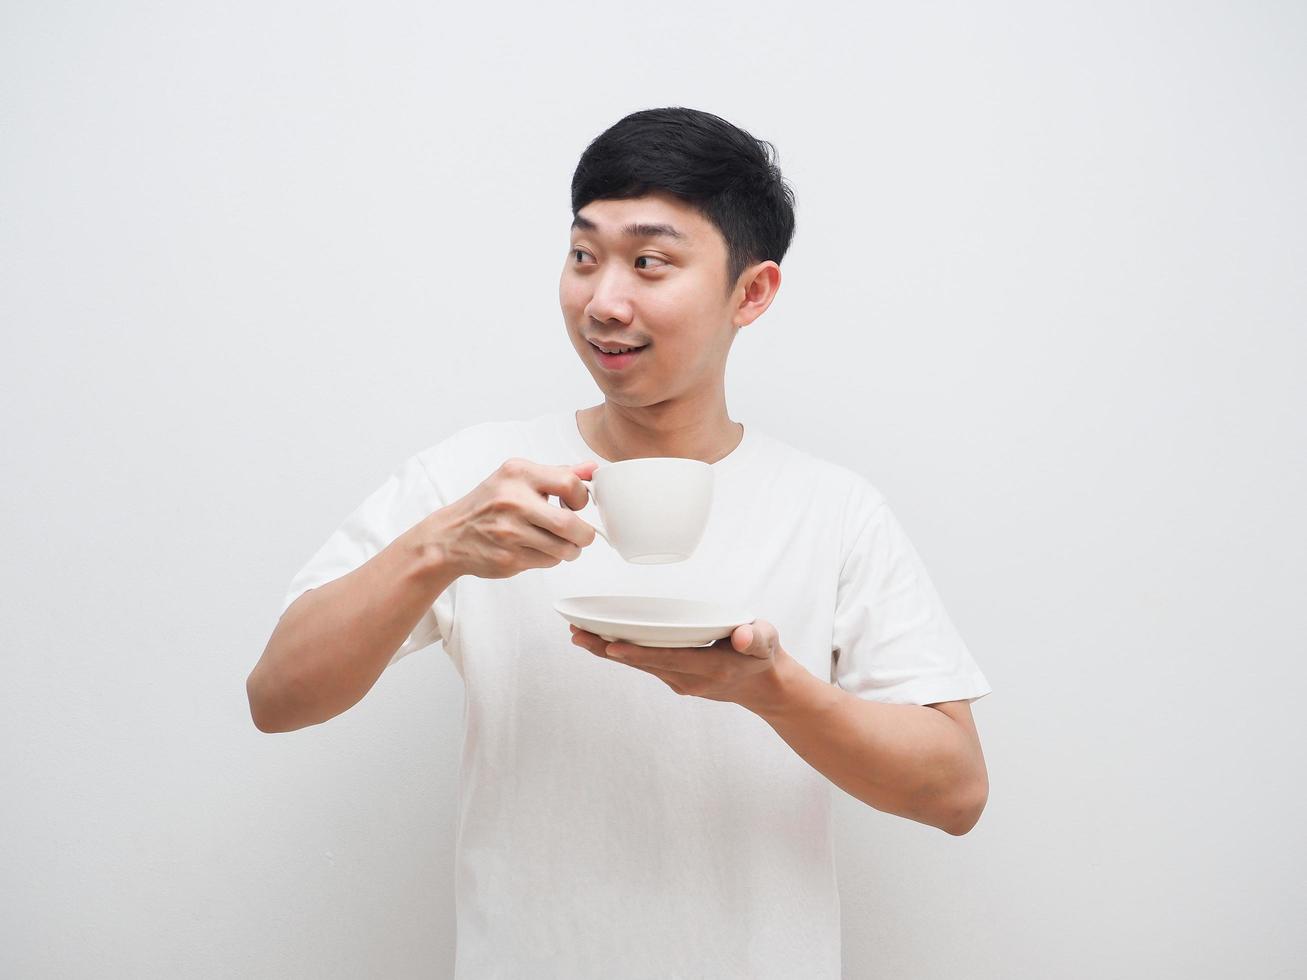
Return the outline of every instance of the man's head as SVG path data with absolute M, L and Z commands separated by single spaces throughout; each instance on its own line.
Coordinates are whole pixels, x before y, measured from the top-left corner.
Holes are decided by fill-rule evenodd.
M 768 307 L 780 283 L 779 265 L 794 234 L 794 196 L 773 159 L 776 149 L 711 113 L 677 107 L 640 111 L 627 116 L 589 143 L 573 175 L 571 248 L 560 279 L 560 302 L 572 343 L 608 399 L 634 407 L 675 399 L 692 390 L 720 386 L 727 354 L 738 328 L 757 318 Z M 596 351 L 594 342 L 647 346 L 620 370 Z

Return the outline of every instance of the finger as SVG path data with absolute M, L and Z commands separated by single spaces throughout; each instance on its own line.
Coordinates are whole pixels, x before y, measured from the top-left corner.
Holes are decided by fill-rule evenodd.
M 552 554 L 546 553 L 534 548 L 523 547 L 518 554 L 523 556 L 525 567 L 530 568 L 554 568 L 563 561 L 567 561 L 572 559 L 561 559 Z
M 763 659 L 773 657 L 779 644 L 778 632 L 772 624 L 764 620 L 755 620 L 754 622 L 737 627 L 731 634 L 731 647 L 737 652 Z
M 752 643 L 754 639 L 754 631 L 751 624 L 746 624 L 737 628 L 732 632 L 731 639 L 732 647 L 739 652 L 744 653 Z
M 550 534 L 583 548 L 592 543 L 597 535 L 595 528 L 582 518 L 562 508 L 551 506 L 538 499 L 527 504 L 524 509 L 525 518 L 533 525 Z
M 581 546 L 530 524 L 526 524 L 517 529 L 517 542 L 520 547 L 537 551 L 549 556 L 555 561 L 572 561 L 581 554 Z
M 588 480 L 592 478 L 594 473 L 600 465 L 597 460 L 589 460 L 581 463 L 571 464 L 570 468 L 581 480 Z
M 607 657 L 630 665 L 696 675 L 704 673 L 716 666 L 711 660 L 718 653 L 707 647 L 700 649 L 648 647 L 618 641 L 607 645 L 605 653 Z
M 551 568 L 555 567 L 565 560 L 532 547 L 518 545 L 513 550 L 513 562 L 523 570 L 537 568 Z
M 573 637 L 572 642 L 605 659 L 616 660 L 624 665 L 653 675 L 661 679 L 678 694 L 684 693 L 692 684 L 702 681 L 702 674 L 690 673 L 623 661 L 607 653 L 610 644 L 600 638 L 596 638 L 597 642 L 582 638 L 595 636 L 579 630 Z
M 571 641 L 575 645 L 580 647 L 597 656 L 607 659 L 606 652 L 607 641 L 593 634 L 583 631 L 576 631 L 574 626 L 574 631 Z
M 605 639 L 597 634 L 584 630 L 572 625 L 570 628 L 572 632 L 572 642 L 589 650 L 597 655 L 608 658 L 608 649 L 615 641 Z
M 590 477 L 599 464 L 593 461 L 575 465 L 551 465 L 522 461 L 521 469 L 525 480 L 539 493 L 546 496 L 558 496 L 570 510 L 581 510 L 589 501 L 589 494 L 582 477 Z

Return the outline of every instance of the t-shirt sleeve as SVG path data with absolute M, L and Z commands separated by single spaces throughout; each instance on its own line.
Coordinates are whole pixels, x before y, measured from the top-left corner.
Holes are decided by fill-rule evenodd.
M 845 521 L 846 535 L 845 557 L 839 578 L 832 641 L 832 680 L 841 688 L 862 698 L 881 702 L 924 705 L 959 700 L 975 701 L 992 690 L 952 623 L 919 556 L 886 501 L 874 489 L 855 494 Z
M 412 456 L 400 466 L 346 518 L 293 578 L 282 604 L 282 615 L 304 592 L 339 578 L 359 567 L 432 512 L 446 505 L 419 456 Z M 448 642 L 453 626 L 455 584 L 450 585 L 425 612 L 412 631 L 393 655 L 390 664 L 439 640 Z

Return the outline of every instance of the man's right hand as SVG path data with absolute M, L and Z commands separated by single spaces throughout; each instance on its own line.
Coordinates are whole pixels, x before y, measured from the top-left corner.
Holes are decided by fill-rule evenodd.
M 597 536 L 593 526 L 571 511 L 585 507 L 589 493 L 582 480 L 590 478 L 599 464 L 593 461 L 570 466 L 548 465 L 515 458 L 508 460 L 478 486 L 456 502 L 431 514 L 427 521 L 431 542 L 440 549 L 445 561 L 455 572 L 490 579 L 508 578 L 528 569 L 551 567 L 576 558 Z M 559 496 L 571 510 L 549 503 L 549 495 Z

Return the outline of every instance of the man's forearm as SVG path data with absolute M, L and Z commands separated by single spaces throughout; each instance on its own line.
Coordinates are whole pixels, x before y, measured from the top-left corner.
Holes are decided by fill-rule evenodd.
M 298 598 L 280 619 L 259 662 L 247 680 L 247 693 L 255 726 L 266 732 L 286 732 L 328 720 L 357 703 L 376 682 L 392 656 L 433 602 L 458 575 L 434 544 L 433 533 L 425 522 L 416 525 L 355 570 Z
M 987 779 L 982 753 L 966 731 L 953 719 L 933 707 L 880 703 L 863 699 L 821 680 L 783 651 L 779 654 L 775 681 L 766 700 L 746 706 L 763 718 L 803 759 L 841 789 L 878 810 L 928 824 L 955 835 L 967 833 L 978 819 L 987 795 Z

